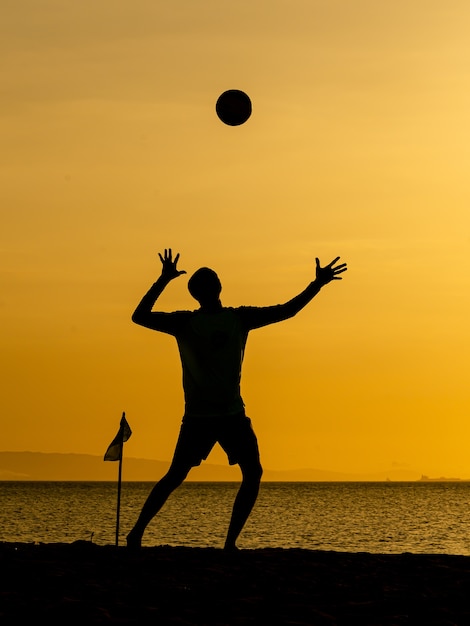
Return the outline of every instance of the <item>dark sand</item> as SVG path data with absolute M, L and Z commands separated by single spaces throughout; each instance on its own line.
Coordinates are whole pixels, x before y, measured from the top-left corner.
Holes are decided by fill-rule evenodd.
M 243 550 L 235 554 L 226 554 L 219 549 L 162 547 L 144 548 L 137 554 L 128 553 L 126 547 L 100 546 L 83 542 L 70 544 L 26 544 L 0 543 L 0 625 L 23 624 L 132 624 L 224 626 L 241 625 L 273 626 L 278 625 L 417 625 L 470 625 L 470 557 L 437 555 L 346 553 L 287 549 Z

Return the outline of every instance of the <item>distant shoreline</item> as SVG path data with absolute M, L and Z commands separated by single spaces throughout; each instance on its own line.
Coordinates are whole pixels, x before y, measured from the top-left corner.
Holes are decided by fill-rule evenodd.
M 0 481 L 78 481 L 82 482 L 95 481 L 116 481 L 118 463 L 104 462 L 103 456 L 80 454 L 0 451 Z M 262 482 L 413 482 L 417 481 L 448 482 L 466 482 L 470 480 L 451 477 L 432 478 L 426 473 L 408 470 L 400 470 L 365 473 L 350 473 L 307 468 L 292 470 L 272 470 L 265 468 Z M 122 480 L 126 482 L 154 482 L 166 473 L 170 463 L 165 461 L 130 458 L 124 458 Z M 186 482 L 239 482 L 241 475 L 238 466 L 218 465 L 209 462 L 191 470 Z

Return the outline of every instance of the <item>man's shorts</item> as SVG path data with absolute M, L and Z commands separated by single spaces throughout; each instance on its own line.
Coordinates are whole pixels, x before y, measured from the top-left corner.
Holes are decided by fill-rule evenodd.
M 257 439 L 252 427 L 250 419 L 243 413 L 233 415 L 216 417 L 200 417 L 184 416 L 176 447 L 173 462 L 193 467 L 198 465 L 207 458 L 215 443 L 219 443 L 228 456 L 229 465 L 240 463 L 259 463 L 259 452 Z

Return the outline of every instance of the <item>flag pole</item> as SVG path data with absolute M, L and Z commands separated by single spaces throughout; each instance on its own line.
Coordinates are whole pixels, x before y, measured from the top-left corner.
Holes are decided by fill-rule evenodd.
M 123 440 L 121 432 L 120 447 L 119 463 L 118 470 L 118 481 L 117 504 L 116 527 L 115 542 L 116 548 L 119 543 L 119 535 L 120 513 L 121 489 L 122 470 L 123 450 Z M 123 416 L 125 415 L 123 412 Z
M 104 461 L 119 461 L 118 476 L 117 510 L 116 517 L 116 524 L 115 545 L 118 546 L 119 540 L 120 505 L 121 497 L 122 472 L 123 452 L 124 444 L 130 437 L 132 433 L 125 416 L 125 412 L 123 412 L 118 433 L 109 446 L 104 456 Z

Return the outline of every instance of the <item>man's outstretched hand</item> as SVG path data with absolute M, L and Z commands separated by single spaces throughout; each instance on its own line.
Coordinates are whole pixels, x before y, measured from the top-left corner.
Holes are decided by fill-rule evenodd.
M 177 269 L 177 265 L 179 258 L 179 252 L 175 257 L 173 261 L 172 254 L 172 249 L 164 249 L 164 255 L 158 253 L 160 259 L 162 263 L 162 270 L 161 277 L 169 281 L 183 274 L 186 274 L 186 271 Z
M 320 262 L 318 258 L 316 258 L 316 281 L 322 286 L 327 284 L 333 280 L 340 280 L 343 278 L 339 275 L 347 270 L 347 264 L 343 263 L 336 265 L 340 258 L 341 257 L 336 257 L 333 261 L 324 267 L 320 267 Z

